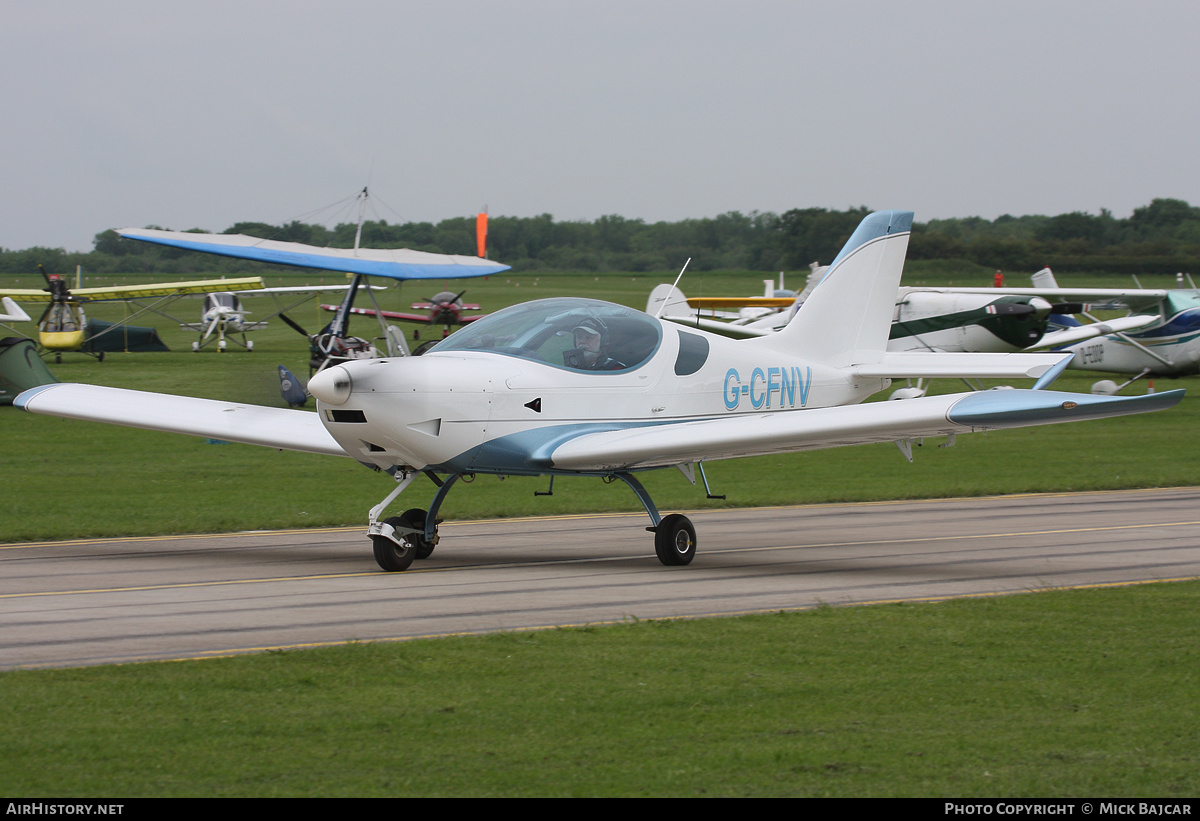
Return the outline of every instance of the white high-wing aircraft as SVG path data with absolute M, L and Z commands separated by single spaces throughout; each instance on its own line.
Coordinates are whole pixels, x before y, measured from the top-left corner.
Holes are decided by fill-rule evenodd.
M 437 511 L 457 479 L 473 475 L 582 475 L 625 482 L 650 514 L 657 557 L 664 565 L 687 565 L 696 553 L 696 531 L 680 513 L 661 516 L 635 472 L 675 466 L 691 479 L 701 461 L 892 440 L 911 458 L 911 440 L 967 432 L 1080 420 L 1158 410 L 1177 404 L 1183 390 L 1126 398 L 1046 391 L 1070 357 L 1045 354 L 888 353 L 885 349 L 913 217 L 912 212 L 888 211 L 866 217 L 791 323 L 773 335 L 741 342 L 677 326 L 633 309 L 580 297 L 541 300 L 504 309 L 452 335 L 420 357 L 352 361 L 325 369 L 309 382 L 317 413 L 82 385 L 50 385 L 24 392 L 15 402 L 28 411 L 347 457 L 392 476 L 396 487 L 368 514 L 368 530 L 378 564 L 387 571 L 403 571 L 438 544 Z M 1033 390 L 1002 390 L 859 404 L 898 377 L 959 377 L 1036 377 Z M 382 519 L 383 511 L 422 474 L 439 486 L 429 507 Z
M 1047 335 L 1056 351 L 1072 353 L 1071 368 L 1075 369 L 1133 375 L 1124 385 L 1143 377 L 1178 377 L 1200 374 L 1200 288 L 1160 289 L 1117 289 L 1060 288 L 1048 267 L 1033 275 L 1034 287 L 1020 292 L 1050 299 L 1065 299 L 1085 303 L 1102 303 L 1127 309 L 1130 316 L 1083 324 L 1070 316 L 1053 316 L 1051 321 L 1059 324 L 1060 330 Z M 1122 387 L 1103 379 L 1092 388 L 1098 392 L 1114 392 Z M 1102 333 L 1083 336 L 1083 331 L 1099 328 Z M 977 293 L 977 289 L 956 289 L 966 293 Z M 994 289 L 1015 294 L 1019 289 Z
M 923 286 L 898 288 L 888 351 L 1003 352 L 1042 350 L 1148 326 L 1156 321 L 1154 316 L 1140 315 L 1084 324 L 1076 322 L 1069 328 L 1055 328 L 1053 319 L 1064 310 L 1082 307 L 1052 303 L 1043 297 L 1069 293 L 1045 289 L 941 288 Z M 646 311 L 685 326 L 696 327 L 733 338 L 747 339 L 769 335 L 787 326 L 799 304 L 789 303 L 791 310 L 770 314 L 751 321 L 723 322 L 705 318 L 703 309 L 744 305 L 778 307 L 785 300 L 753 299 L 686 298 L 678 289 L 663 283 L 651 292 Z

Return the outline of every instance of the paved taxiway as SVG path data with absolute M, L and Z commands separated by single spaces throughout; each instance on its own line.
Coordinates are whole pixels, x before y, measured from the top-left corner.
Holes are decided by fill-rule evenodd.
M 441 544 L 431 558 L 398 575 L 378 572 L 362 528 L 0 545 L 0 668 L 85 665 L 136 660 L 208 657 L 271 648 L 668 617 L 688 617 L 894 600 L 922 600 L 1066 587 L 1200 577 L 1200 488 L 713 511 L 690 513 L 699 535 L 699 554 L 688 568 L 663 568 L 654 556 L 645 514 L 561 517 L 443 524 Z

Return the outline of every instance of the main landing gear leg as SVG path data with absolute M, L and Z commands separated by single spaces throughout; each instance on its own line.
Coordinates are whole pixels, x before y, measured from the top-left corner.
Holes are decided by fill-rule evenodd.
M 612 474 L 623 481 L 632 489 L 644 506 L 654 525 L 646 529 L 655 534 L 655 552 L 661 563 L 668 566 L 681 566 L 689 564 L 695 556 L 697 544 L 695 530 L 689 519 L 681 514 L 670 514 L 665 517 L 661 516 L 645 488 L 632 474 L 625 472 Z
M 424 559 L 430 556 L 439 540 L 437 532 L 437 513 L 450 489 L 461 476 L 456 473 L 443 482 L 428 474 L 439 486 L 428 512 L 417 508 L 406 510 L 402 515 L 388 518 L 380 522 L 379 517 L 383 511 L 419 475 L 416 471 L 401 476 L 396 488 L 380 503 L 370 510 L 368 532 L 372 541 L 375 559 L 383 570 L 396 572 L 408 569 L 414 559 Z

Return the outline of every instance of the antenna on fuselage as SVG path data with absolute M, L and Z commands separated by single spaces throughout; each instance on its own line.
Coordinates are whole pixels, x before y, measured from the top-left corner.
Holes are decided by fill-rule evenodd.
M 687 268 L 690 263 L 691 258 L 689 257 L 680 272 L 672 287 L 672 293 L 676 289 L 678 284 Z M 664 299 L 655 315 L 655 318 L 660 318 L 662 311 L 663 311 L 668 300 Z

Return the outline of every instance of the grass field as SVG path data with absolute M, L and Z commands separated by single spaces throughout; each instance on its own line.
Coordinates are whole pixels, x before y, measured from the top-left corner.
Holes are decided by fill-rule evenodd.
M 1200 682 L 1196 618 L 1200 581 L 915 605 L 840 608 L 697 622 L 671 621 L 327 649 L 205 661 L 0 673 L 0 793 L 27 796 L 500 796 L 1195 796 L 1200 789 Z M 0 541 L 361 523 L 391 483 L 352 462 L 41 417 L 1 407 Z M 1130 418 L 959 437 L 954 448 L 922 447 L 911 465 L 889 444 L 712 464 L 708 477 L 729 502 L 709 502 L 676 471 L 655 472 L 645 481 L 662 509 L 1200 484 L 1191 438 L 1200 406 L 1192 395 L 1174 410 Z M 61 379 L 280 405 L 273 368 L 282 362 L 301 374 L 306 360 L 304 341 L 281 324 L 257 335 L 255 352 L 190 353 L 191 335 L 157 321 L 174 354 L 112 354 L 101 364 L 77 354 L 52 367 Z M 442 513 L 448 518 L 639 508 L 631 493 L 593 480 L 558 481 L 552 498 L 533 498 L 545 481 L 480 479 L 451 493 Z M 496 277 L 462 286 L 489 311 L 533 296 L 596 295 L 639 307 L 662 276 Z M 690 294 L 758 293 L 757 274 L 708 274 Z M 389 291 L 385 307 L 402 307 L 428 293 L 407 285 L 403 297 Z M 1061 378 L 1056 388 L 1086 391 L 1095 376 Z M 296 317 L 314 329 L 322 319 L 312 310 Z M 979 271 L 966 284 L 989 284 L 991 271 Z M 195 302 L 175 311 L 191 321 Z
M 1196 619 L 1200 582 L 910 605 L 840 608 L 695 622 L 672 621 L 332 648 L 216 660 L 0 673 L 0 793 L 12 796 L 680 796 L 1194 797 L 1200 790 L 1200 648 Z

